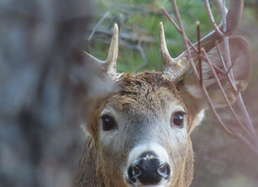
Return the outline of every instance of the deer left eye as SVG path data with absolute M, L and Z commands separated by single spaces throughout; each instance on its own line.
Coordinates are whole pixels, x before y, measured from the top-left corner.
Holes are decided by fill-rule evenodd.
M 185 113 L 183 112 L 177 112 L 172 115 L 171 123 L 177 127 L 182 128 L 183 128 L 184 124 L 184 117 Z
M 102 117 L 101 115 L 103 130 L 105 131 L 109 131 L 115 128 L 116 126 L 117 128 L 117 124 L 114 118 L 115 117 L 113 117 L 109 115 L 103 115 Z

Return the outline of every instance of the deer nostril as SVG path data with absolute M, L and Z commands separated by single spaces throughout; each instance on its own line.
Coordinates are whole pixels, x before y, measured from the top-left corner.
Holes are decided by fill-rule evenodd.
M 165 164 L 163 164 L 158 168 L 158 172 L 161 174 L 166 173 L 166 169 L 167 171 Z
M 158 173 L 166 179 L 169 177 L 170 173 L 170 168 L 168 164 L 166 163 L 162 163 L 164 164 L 160 165 L 158 169 L 157 168 Z
M 136 182 L 136 179 L 142 174 L 143 170 L 141 167 L 136 164 L 135 164 L 131 166 L 130 166 L 128 170 L 128 175 L 130 179 L 132 182 Z
M 136 166 L 134 166 L 132 171 L 134 176 L 137 177 L 142 174 L 143 170 L 141 167 L 136 164 L 134 165 Z

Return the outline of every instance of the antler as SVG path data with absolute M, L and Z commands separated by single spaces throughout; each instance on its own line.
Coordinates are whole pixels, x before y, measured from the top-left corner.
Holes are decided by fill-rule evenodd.
M 118 49 L 119 41 L 118 43 L 119 31 L 118 26 L 116 23 L 114 26 L 113 36 L 111 42 L 107 59 L 104 61 L 102 61 L 96 58 L 90 54 L 86 52 L 85 53 L 86 58 L 87 58 L 92 61 L 99 65 L 104 74 L 105 75 L 110 79 L 114 81 L 119 78 L 119 75 L 121 75 L 117 73 L 116 66 L 118 55 Z
M 223 40 L 223 35 L 231 35 L 234 31 L 238 25 L 242 14 L 243 4 L 243 0 L 231 0 L 229 9 L 226 17 L 227 25 L 226 29 L 221 28 L 223 27 L 222 21 L 218 28 L 212 16 L 208 0 L 204 0 L 208 11 L 209 17 L 212 23 L 214 30 L 203 38 L 201 39 L 200 46 L 206 50 L 207 52 L 212 49 L 215 45 Z M 166 44 L 164 31 L 162 22 L 160 23 L 159 28 L 160 46 L 160 50 L 161 56 L 164 66 L 164 70 L 163 77 L 172 81 L 175 81 L 182 76 L 185 71 L 190 67 L 190 64 L 186 57 L 186 50 L 176 58 L 172 58 L 169 53 Z M 196 43 L 191 46 L 189 50 L 194 61 L 200 56 L 196 48 L 200 44 Z M 182 28 L 178 11 L 177 6 L 174 5 L 176 14 L 180 26 L 179 29 L 164 10 L 165 13 L 173 24 L 178 28 L 179 32 L 181 32 L 180 28 Z M 222 7 L 217 6 L 220 12 L 222 12 Z M 222 3 L 216 1 L 217 5 Z M 225 6 L 224 8 L 225 12 L 226 10 Z

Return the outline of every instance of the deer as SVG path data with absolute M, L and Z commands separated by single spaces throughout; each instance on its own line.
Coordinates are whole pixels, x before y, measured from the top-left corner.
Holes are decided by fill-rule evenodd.
M 210 107 L 204 96 L 199 82 L 190 67 L 186 50 L 176 58 L 172 58 L 168 51 L 165 39 L 163 24 L 159 24 L 160 52 L 164 67 L 164 72 L 150 71 L 135 73 L 118 73 L 116 69 L 119 41 L 118 26 L 115 24 L 108 57 L 104 62 L 85 52 L 85 57 L 98 65 L 103 75 L 119 89 L 98 99 L 88 101 L 84 127 L 85 136 L 83 149 L 78 162 L 78 168 L 75 178 L 75 186 L 84 187 L 189 187 L 193 179 L 194 165 L 194 154 L 190 136 L 193 131 L 201 122 L 204 117 L 204 111 Z M 239 91 L 244 91 L 248 84 L 250 78 L 251 58 L 250 48 L 248 42 L 240 36 L 230 36 L 228 40 L 230 48 L 230 56 L 233 65 L 231 69 L 234 73 L 237 87 Z M 230 103 L 234 103 L 236 93 L 228 81 L 225 73 L 218 72 L 222 67 L 221 58 L 226 58 L 226 51 L 222 37 L 214 30 L 198 42 L 206 50 L 210 61 L 216 69 L 221 84 Z M 198 72 L 202 71 L 202 85 L 207 91 L 215 108 L 220 108 L 228 106 L 215 80 L 212 70 L 206 60 L 202 58 L 201 69 L 197 68 L 199 54 L 191 46 L 189 50 Z M 227 14 L 228 23 L 226 32 L 231 35 L 237 26 L 244 2 L 232 0 L 232 5 Z

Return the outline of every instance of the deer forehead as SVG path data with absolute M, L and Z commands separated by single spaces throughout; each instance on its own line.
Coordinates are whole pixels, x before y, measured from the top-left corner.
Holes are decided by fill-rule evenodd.
M 108 101 L 108 102 L 112 103 L 115 107 L 122 111 L 134 111 L 136 110 L 145 113 L 151 112 L 158 113 L 162 112 L 162 110 L 165 110 L 172 106 L 176 106 L 180 105 L 185 111 L 187 110 L 180 94 L 173 83 L 163 78 L 161 72 L 146 72 L 142 73 L 136 74 L 129 73 L 123 75 L 118 83 L 121 85 L 121 90 L 112 96 Z

